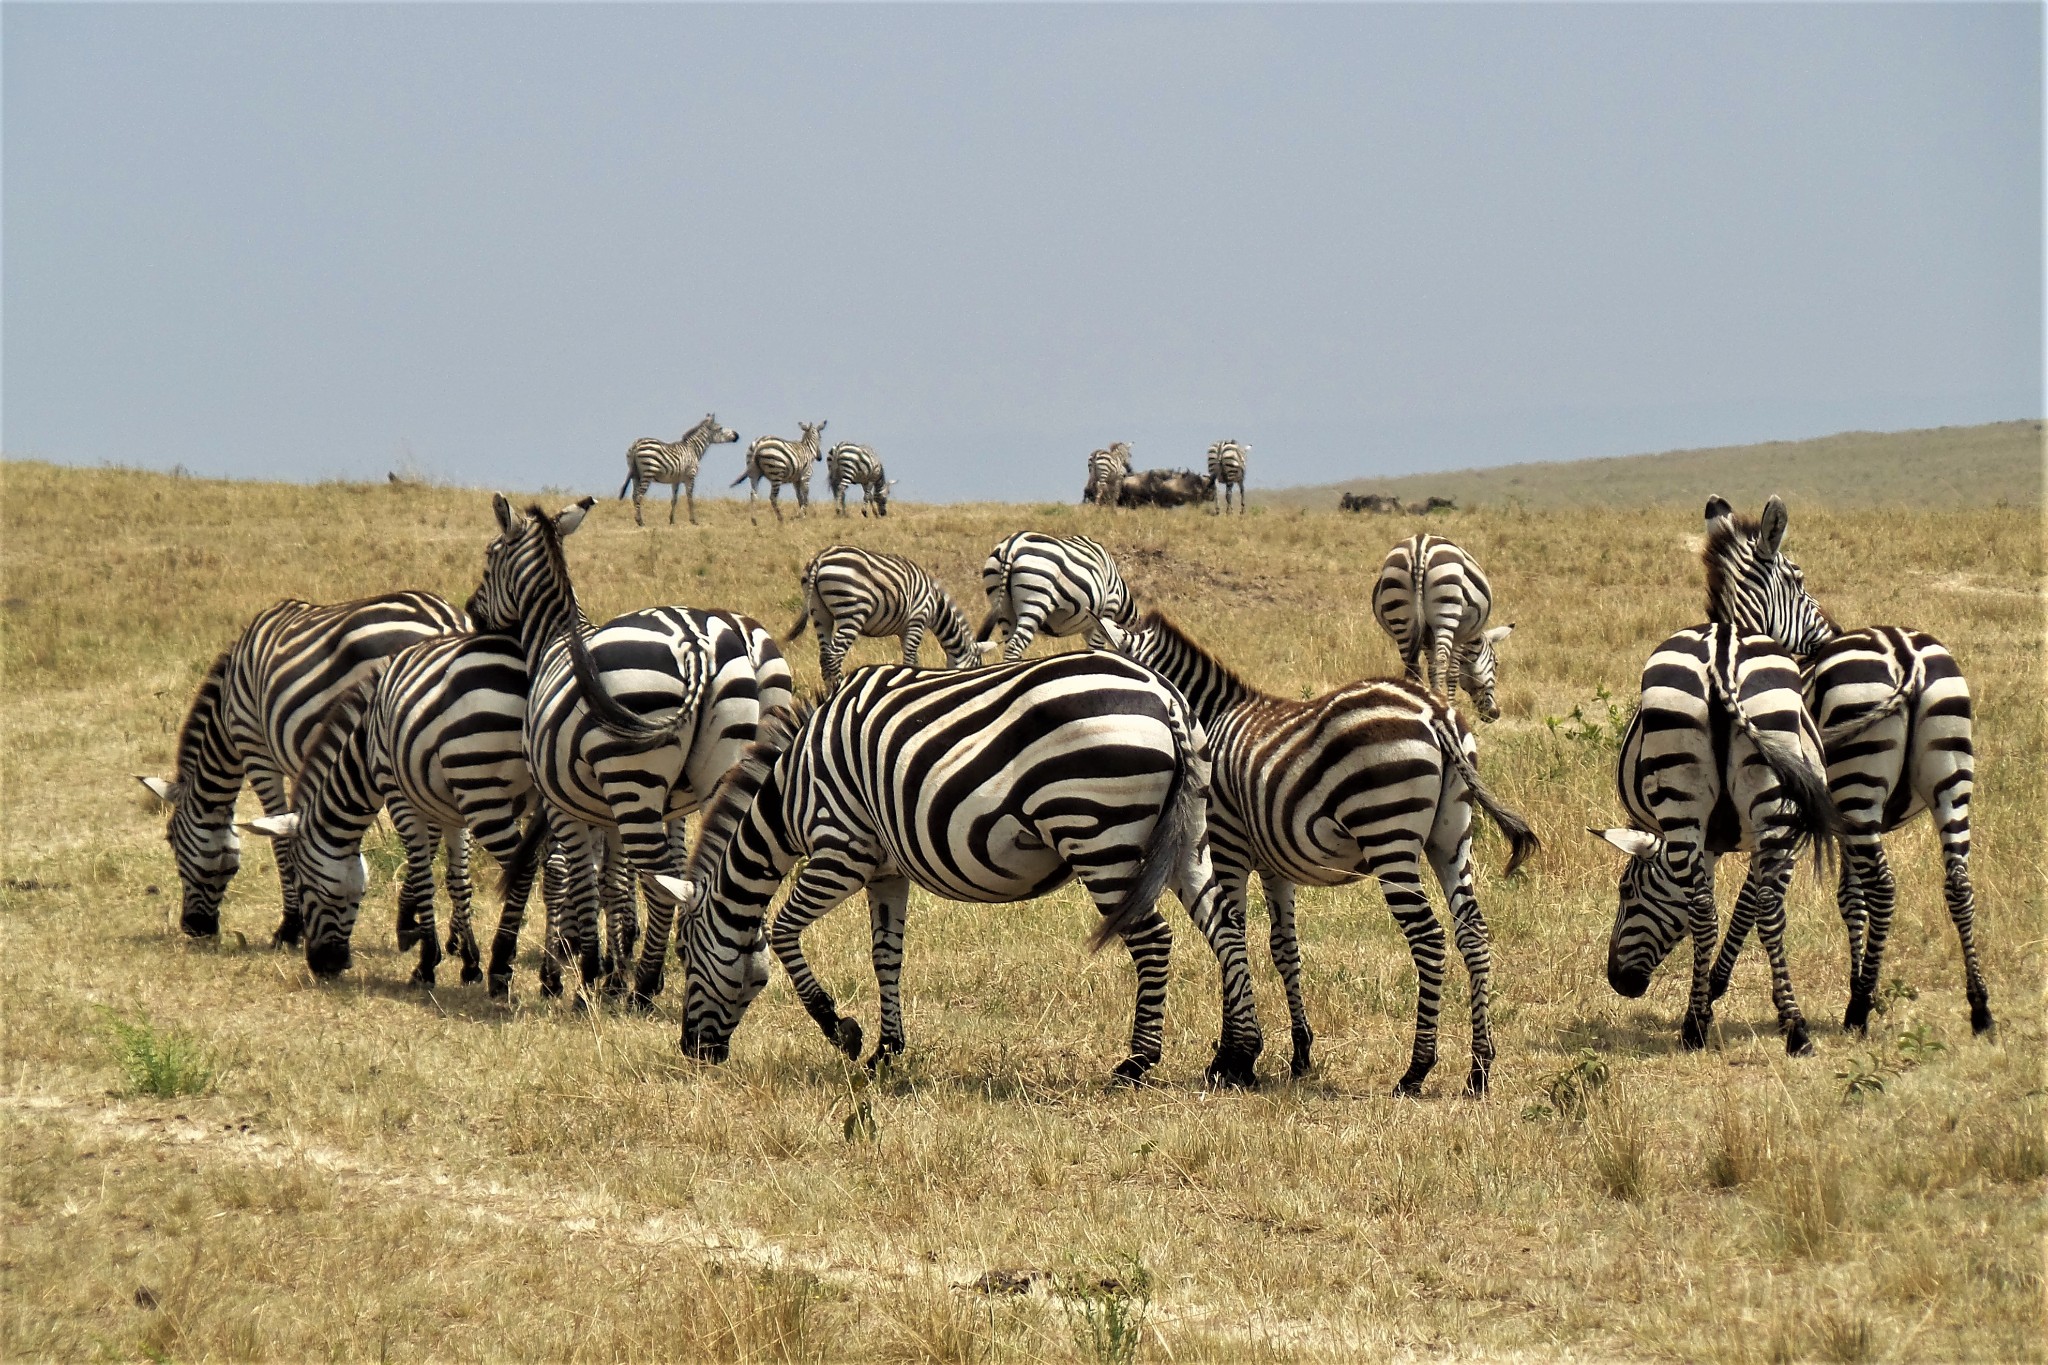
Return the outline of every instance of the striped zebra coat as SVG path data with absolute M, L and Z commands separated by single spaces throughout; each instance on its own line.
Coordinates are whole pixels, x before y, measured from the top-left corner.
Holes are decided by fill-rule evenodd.
M 1241 515 L 1249 508 L 1244 491 L 1244 485 L 1248 448 L 1246 444 L 1233 440 L 1226 440 L 1212 444 L 1207 453 L 1209 475 L 1213 483 L 1211 499 L 1220 491 L 1222 499 L 1221 511 L 1227 511 L 1230 506 L 1230 488 L 1236 488 L 1238 509 Z
M 1077 877 L 1105 917 L 1095 942 L 1122 935 L 1137 969 L 1137 997 L 1130 1054 L 1115 1070 L 1119 1079 L 1138 1080 L 1159 1061 L 1170 930 L 1153 905 L 1163 887 L 1173 887 L 1220 961 L 1224 1002 L 1222 1040 L 1208 1070 L 1213 1080 L 1249 1083 L 1261 1043 L 1245 957 L 1243 920 L 1220 912 L 1202 824 L 1207 771 L 1198 731 L 1177 694 L 1148 670 L 1115 656 L 1081 653 L 963 673 L 932 673 L 885 666 L 863 669 L 820 707 L 776 720 L 715 796 L 677 897 L 693 905 L 684 939 L 689 974 L 683 1046 L 691 1055 L 722 1061 L 736 1026 L 767 977 L 765 950 L 771 946 L 825 1036 L 850 1056 L 858 1055 L 862 1032 L 812 974 L 799 944 L 803 927 L 865 887 L 868 891 L 882 1017 L 874 1062 L 905 1046 L 899 991 L 905 907 L 912 883 L 948 900 L 1001 904 L 1029 900 Z M 765 923 L 772 896 L 800 858 L 805 865 L 771 929 Z
M 1618 910 L 1610 935 L 1607 974 L 1611 988 L 1626 998 L 1642 997 L 1658 964 L 1689 931 L 1693 942 L 1693 977 L 1680 1037 L 1689 1050 L 1705 1046 L 1713 1011 L 1713 964 L 1718 920 L 1713 891 L 1716 865 L 1725 852 L 1748 851 L 1751 863 L 1733 915 L 1733 925 L 1755 926 L 1771 961 L 1773 1000 L 1789 1054 L 1804 1055 L 1812 1046 L 1795 996 L 1784 949 L 1784 898 L 1799 848 L 1811 841 L 1824 851 L 1841 828 L 1827 792 L 1820 737 L 1803 702 L 1797 664 L 1768 637 L 1708 623 L 1679 632 L 1656 647 L 1643 673 L 1641 703 L 1624 736 L 1617 771 L 1617 790 L 1632 827 L 1592 831 L 1630 856 L 1620 878 Z
M 634 443 L 627 452 L 628 474 L 618 496 L 624 498 L 629 487 L 632 491 L 636 526 L 644 525 L 642 514 L 644 494 L 651 483 L 665 483 L 672 486 L 670 525 L 674 524 L 678 497 L 688 496 L 690 524 L 697 524 L 694 508 L 694 485 L 703 455 L 711 444 L 737 442 L 737 432 L 719 425 L 714 414 L 708 414 L 673 444 L 646 437 Z
M 1002 657 L 1007 663 L 1020 659 L 1040 630 L 1057 637 L 1085 633 L 1089 646 L 1100 649 L 1106 643 L 1097 623 L 1108 620 L 1127 625 L 1136 619 L 1136 603 L 1109 553 L 1098 542 L 1086 537 L 1059 538 L 1039 533 L 1019 532 L 996 545 L 984 565 L 982 579 L 990 610 L 975 635 L 978 643 L 991 640 L 999 624 L 1008 629 Z
M 1759 521 L 1736 517 L 1726 501 L 1716 497 L 1707 504 L 1705 559 L 1710 618 L 1763 632 L 1803 659 L 1805 700 L 1823 734 L 1830 794 L 1845 827 L 1837 901 L 1848 939 L 1849 995 L 1843 1026 L 1865 1033 L 1873 1006 L 1897 898 L 1881 837 L 1928 810 L 1944 860 L 1944 900 L 1961 945 L 1965 989 L 1973 1031 L 1983 1034 L 1994 1027 L 1974 931 L 1974 893 L 1969 874 L 1974 763 L 1972 702 L 1968 682 L 1950 652 L 1934 636 L 1887 624 L 1844 633 L 1805 590 L 1802 572 L 1781 548 L 1790 517 L 1781 499 L 1770 498 Z M 1732 929 L 1715 967 L 1717 984 L 1724 986 L 1743 943 Z
M 421 950 L 413 982 L 432 986 L 442 954 L 435 921 L 433 862 L 437 846 L 445 846 L 444 879 L 451 904 L 447 951 L 460 955 L 463 982 L 483 980 L 480 951 L 471 927 L 470 849 L 472 834 L 504 868 L 504 902 L 493 956 L 490 992 L 503 997 L 509 986 L 512 952 L 545 837 L 545 822 L 527 818 L 536 802 L 521 744 L 528 680 L 521 643 L 511 635 L 481 632 L 431 639 L 397 654 L 381 673 L 331 706 L 285 816 L 255 820 L 242 827 L 256 834 L 295 839 L 306 910 L 306 959 L 316 975 L 333 976 L 350 966 L 350 943 L 365 884 L 360 846 L 379 810 L 387 810 L 406 850 L 406 871 L 400 895 L 400 950 L 416 939 Z
M 985 647 L 976 643 L 962 608 L 926 570 L 907 558 L 844 545 L 827 547 L 814 556 L 801 575 L 804 608 L 783 639 L 794 643 L 808 626 L 814 628 L 819 642 L 821 676 L 828 692 L 840 686 L 846 657 L 858 636 L 902 638 L 902 665 L 915 668 L 925 633 L 931 630 L 945 653 L 948 668 L 972 667 L 981 660 Z
M 801 422 L 799 439 L 793 441 L 773 436 L 758 437 L 749 448 L 745 468 L 731 486 L 748 481 L 750 516 L 763 478 L 769 482 L 771 509 L 779 522 L 783 519 L 778 502 L 780 487 L 792 485 L 800 513 L 807 514 L 810 483 L 813 467 L 819 455 L 821 435 L 827 423 L 822 420 L 816 423 Z
M 254 788 L 268 815 L 284 815 L 290 807 L 290 783 L 301 767 L 320 718 L 335 699 L 359 686 L 384 659 L 423 639 L 468 627 L 464 614 L 432 593 L 403 592 L 333 606 L 283 600 L 255 617 L 232 648 L 218 657 L 203 679 L 180 728 L 174 777 L 137 779 L 172 808 L 167 833 L 181 882 L 183 931 L 198 938 L 219 933 L 219 902 L 239 866 L 239 839 L 234 823 L 234 805 L 245 782 Z M 302 915 L 289 838 L 275 848 L 284 901 L 273 944 L 297 947 L 302 935 Z
M 1308 1071 L 1312 1038 L 1303 997 L 1294 911 L 1298 885 L 1336 886 L 1374 877 L 1408 943 L 1418 976 L 1417 1016 L 1410 1064 L 1395 1087 L 1396 1094 L 1416 1095 L 1435 1063 L 1445 960 L 1444 932 L 1422 889 L 1423 867 L 1432 868 L 1442 888 L 1470 984 L 1472 1063 L 1466 1086 L 1472 1094 L 1486 1091 L 1494 1052 L 1490 1023 L 1490 944 L 1474 885 L 1471 850 L 1474 805 L 1486 812 L 1511 841 L 1510 874 L 1540 845 L 1526 823 L 1496 800 L 1478 780 L 1474 738 L 1448 706 L 1411 683 L 1389 680 L 1357 682 L 1306 702 L 1276 697 L 1251 688 L 1161 614 L 1148 611 L 1129 633 L 1111 623 L 1103 627 L 1119 651 L 1152 669 L 1178 690 L 1208 734 L 1213 772 L 1210 805 L 1211 851 L 1227 918 L 1242 919 L 1250 874 L 1260 874 L 1270 912 L 1270 954 L 1286 989 L 1292 1028 L 1294 1075 Z
M 1114 442 L 1109 447 L 1091 452 L 1087 464 L 1087 483 L 1084 491 L 1083 502 L 1109 507 L 1116 506 L 1123 479 L 1131 472 L 1131 451 L 1127 442 Z
M 1454 704 L 1460 682 L 1466 687 L 1482 720 L 1498 719 L 1496 648 L 1515 626 L 1487 627 L 1493 600 L 1489 583 L 1471 556 L 1444 537 L 1421 533 L 1394 547 L 1385 558 L 1373 594 L 1374 617 L 1397 645 L 1409 678 L 1422 681 Z
M 838 515 L 847 516 L 847 498 L 850 488 L 859 487 L 863 493 L 862 516 L 868 516 L 870 507 L 877 518 L 887 516 L 888 492 L 894 481 L 887 480 L 882 462 L 869 447 L 849 442 L 834 445 L 827 455 L 828 485 L 835 499 Z

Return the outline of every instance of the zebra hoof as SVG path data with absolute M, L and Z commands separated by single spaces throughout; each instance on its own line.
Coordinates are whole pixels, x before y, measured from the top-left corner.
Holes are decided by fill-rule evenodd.
M 1135 1087 L 1147 1084 L 1149 1073 L 1156 1064 L 1156 1060 L 1136 1056 L 1132 1056 L 1117 1064 L 1112 1073 L 1112 1085 Z
M 1681 1030 L 1681 1044 L 1685 1051 L 1697 1051 L 1706 1047 L 1712 1019 L 1711 1013 L 1689 1014 L 1683 1020 Z
M 509 1001 L 511 978 L 509 973 L 504 975 L 493 974 L 489 977 L 487 987 L 488 998 L 500 1001 Z
M 416 967 L 410 978 L 411 984 L 431 990 L 435 986 L 436 969 L 429 967 Z
M 472 963 L 463 963 L 460 974 L 460 980 L 462 984 L 474 984 L 484 979 L 483 969 L 479 965 Z
M 1312 1032 L 1305 1027 L 1293 1030 L 1292 1040 L 1293 1052 L 1290 1064 L 1290 1075 L 1297 1079 L 1306 1075 L 1312 1067 L 1311 1052 L 1313 1037 Z
M 1868 995 L 1854 994 L 1850 999 L 1843 1018 L 1843 1030 L 1867 1036 L 1868 1030 L 1868 1019 L 1873 1005 Z
M 1786 1028 L 1785 1035 L 1786 1052 L 1790 1056 L 1800 1057 L 1812 1055 L 1814 1049 L 1805 1024 L 1803 1020 L 1795 1020 Z
M 1718 1002 L 1725 994 L 1729 985 L 1729 977 L 1717 973 L 1710 977 L 1709 986 L 1709 1002 Z
M 836 1020 L 831 1035 L 834 1046 L 850 1059 L 858 1059 L 862 1050 L 863 1030 L 857 1021 L 850 1017 L 841 1016 Z
M 1256 1054 L 1242 1049 L 1219 1049 L 1205 1071 L 1205 1083 L 1214 1088 L 1252 1089 L 1258 1085 L 1255 1067 Z
M 1975 1000 L 1971 1002 L 1971 1026 L 1973 1035 L 1981 1036 L 1995 1032 L 1996 1026 L 1995 1021 L 1986 1001 Z
M 1466 1096 L 1477 1099 L 1485 1097 L 1488 1092 L 1490 1081 L 1490 1070 L 1487 1066 L 1474 1065 L 1469 1072 L 1465 1092 Z
M 626 1007 L 635 1013 L 644 1014 L 652 1014 L 654 1007 L 653 993 L 637 986 L 625 998 Z
M 880 1076 L 885 1075 L 905 1048 L 902 1040 L 890 1040 L 885 1038 L 878 1045 L 876 1049 L 867 1059 L 864 1064 L 865 1070 L 873 1075 Z
M 684 1055 L 694 1060 L 714 1065 L 723 1064 L 729 1056 L 729 1045 L 725 1043 L 717 1043 L 706 1041 L 692 1042 L 686 1035 L 681 1041 L 680 1047 Z
M 1419 1080 L 1411 1081 L 1405 1077 L 1396 1083 L 1391 1092 L 1391 1098 L 1412 1100 L 1421 1098 L 1423 1093 L 1422 1084 Z

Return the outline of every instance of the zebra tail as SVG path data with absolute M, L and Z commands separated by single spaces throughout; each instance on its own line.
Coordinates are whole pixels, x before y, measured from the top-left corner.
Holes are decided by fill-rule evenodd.
M 1710 663 L 1708 670 L 1716 700 L 1728 710 L 1738 728 L 1748 738 L 1778 780 L 1786 798 L 1794 804 L 1798 813 L 1797 831 L 1801 842 L 1811 841 L 1816 869 L 1825 869 L 1831 862 L 1834 849 L 1846 827 L 1833 801 L 1824 770 L 1815 767 L 1793 741 L 1761 730 L 1741 707 L 1733 685 Z
M 1822 747 L 1824 753 L 1857 736 L 1878 723 L 1898 713 L 1923 687 L 1920 659 L 1916 656 L 1911 667 L 1891 694 L 1864 713 L 1829 728 L 1822 733 Z
M 1510 858 L 1503 871 L 1503 876 L 1512 876 L 1526 859 L 1541 848 L 1540 840 L 1526 820 L 1498 800 L 1480 780 L 1477 771 L 1464 752 L 1459 736 L 1447 724 L 1435 723 L 1432 727 L 1440 749 L 1466 786 L 1474 800 L 1510 842 Z
M 732 481 L 728 486 L 731 487 L 736 487 L 747 480 L 749 471 L 743 470 L 741 474 Z
M 800 614 L 794 623 L 782 637 L 783 643 L 792 643 L 802 636 L 810 621 L 808 601 L 800 609 Z
M 1089 940 L 1089 952 L 1098 952 L 1154 909 L 1175 868 L 1184 861 L 1191 846 L 1205 831 L 1207 783 L 1201 770 L 1208 766 L 1200 756 L 1183 748 L 1156 824 L 1141 855 L 1143 860 L 1138 880 L 1114 909 L 1104 918 Z
M 633 474 L 630 470 L 618 494 L 616 495 L 618 499 L 624 499 L 634 480 Z
M 986 643 L 992 639 L 1001 618 L 999 611 L 992 606 L 989 612 L 976 631 L 975 639 L 976 643 Z
M 590 653 L 582 622 L 573 620 L 565 627 L 573 671 L 594 719 L 606 733 L 636 749 L 650 749 L 671 740 L 694 718 L 695 705 L 685 705 L 667 722 L 650 722 L 617 701 L 603 685 L 601 676 Z

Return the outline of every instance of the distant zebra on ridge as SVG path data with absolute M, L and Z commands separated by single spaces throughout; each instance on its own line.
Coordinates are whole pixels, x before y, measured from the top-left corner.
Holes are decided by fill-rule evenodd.
M 624 498 L 631 487 L 637 526 L 643 525 L 642 508 L 645 491 L 652 482 L 672 485 L 670 525 L 674 524 L 678 496 L 688 496 L 690 524 L 697 524 L 694 508 L 694 485 L 703 455 L 710 444 L 737 442 L 736 431 L 719 426 L 714 414 L 708 414 L 675 443 L 665 443 L 649 438 L 636 441 L 627 454 L 629 472 L 618 496 Z
M 888 492 L 895 482 L 886 479 L 882 462 L 869 447 L 846 441 L 834 446 L 827 455 L 828 486 L 835 497 L 838 515 L 847 516 L 847 496 L 850 488 L 858 486 L 863 492 L 862 516 L 867 518 L 871 507 L 876 518 L 887 516 Z
M 821 673 L 828 693 L 840 687 L 846 655 L 858 636 L 902 638 L 902 665 L 917 667 L 920 644 L 929 628 L 945 651 L 948 668 L 973 667 L 992 646 L 977 644 L 961 607 L 928 572 L 910 559 L 848 546 L 830 546 L 819 552 L 804 569 L 801 584 L 805 607 L 783 638 L 786 644 L 800 637 L 807 625 L 814 627 L 819 641 Z
M 756 439 L 749 448 L 745 468 L 731 486 L 748 481 L 750 516 L 763 478 L 769 482 L 771 508 L 779 522 L 783 519 L 778 503 L 779 489 L 786 484 L 793 487 L 800 514 L 807 514 L 810 482 L 814 465 L 820 453 L 820 439 L 827 422 L 821 419 L 818 423 L 800 422 L 801 437 L 794 441 L 774 436 L 764 436 Z
M 1471 693 L 1482 721 L 1498 719 L 1496 647 L 1514 628 L 1514 624 L 1488 629 L 1492 600 L 1491 587 L 1474 559 L 1447 538 L 1421 533 L 1393 548 L 1384 560 L 1373 596 L 1374 617 L 1398 646 L 1408 677 L 1421 681 L 1453 704 L 1461 680 Z
M 981 574 L 990 610 L 977 631 L 976 641 L 991 641 L 998 624 L 1009 627 L 1002 656 L 1006 662 L 1020 658 L 1040 630 L 1057 637 L 1085 633 L 1091 647 L 1102 648 L 1106 642 L 1097 622 L 1110 619 L 1127 625 L 1136 618 L 1136 603 L 1114 562 L 1102 545 L 1087 537 L 1060 538 L 1033 532 L 1020 532 L 995 545 Z
M 1213 481 L 1212 500 L 1216 491 L 1220 491 L 1222 499 L 1220 511 L 1229 511 L 1232 485 L 1236 487 L 1238 510 L 1242 516 L 1248 506 L 1244 491 L 1245 472 L 1249 448 L 1246 444 L 1231 439 L 1214 443 L 1208 450 L 1208 474 Z
M 1087 483 L 1084 490 L 1083 503 L 1092 502 L 1100 506 L 1115 506 L 1123 480 L 1131 471 L 1131 450 L 1127 442 L 1113 442 L 1109 447 L 1091 452 L 1087 465 Z

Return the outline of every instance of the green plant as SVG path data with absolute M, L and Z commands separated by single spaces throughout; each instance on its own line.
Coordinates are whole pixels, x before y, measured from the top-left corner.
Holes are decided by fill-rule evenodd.
M 1886 1090 L 1888 1077 L 1901 1069 L 1894 1063 L 1874 1051 L 1858 1056 L 1849 1058 L 1834 1074 L 1843 1084 L 1844 1102 L 1859 1101 L 1881 1094 Z
M 127 1021 L 109 1011 L 106 1018 L 116 1040 L 116 1055 L 124 1073 L 128 1093 L 163 1098 L 203 1093 L 215 1079 L 215 1065 L 201 1044 L 181 1030 L 161 1030 L 145 1019 Z
M 1597 684 L 1589 709 L 1586 703 L 1577 703 L 1567 715 L 1545 717 L 1545 724 L 1552 735 L 1578 745 L 1593 748 L 1618 747 L 1631 719 L 1631 713 L 1615 701 L 1607 685 Z
M 865 1071 L 855 1067 L 849 1067 L 847 1079 L 849 1106 L 842 1122 L 843 1137 L 848 1142 L 860 1141 L 875 1142 L 879 1140 L 879 1125 L 875 1116 L 870 1095 L 871 1079 Z
M 1901 1032 L 1896 1039 L 1896 1047 L 1906 1065 L 1919 1065 L 1947 1051 L 1947 1045 L 1936 1037 L 1931 1025 L 1923 1021 Z
M 1055 1288 L 1081 1351 L 1091 1359 L 1106 1365 L 1127 1365 L 1138 1357 L 1149 1311 L 1152 1282 L 1149 1271 L 1135 1254 L 1125 1262 L 1117 1274 L 1091 1280 L 1071 1275 Z
M 1542 1079 L 1552 1112 L 1574 1120 L 1583 1119 L 1593 1093 L 1604 1088 L 1610 1079 L 1610 1070 L 1606 1060 L 1591 1048 L 1581 1048 L 1571 1061 Z

